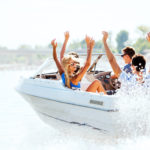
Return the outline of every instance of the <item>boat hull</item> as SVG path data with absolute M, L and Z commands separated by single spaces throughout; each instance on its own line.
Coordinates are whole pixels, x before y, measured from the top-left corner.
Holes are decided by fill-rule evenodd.
M 32 107 L 37 113 L 42 120 L 46 123 L 50 125 L 58 128 L 60 127 L 61 129 L 61 123 L 59 127 L 58 121 L 60 122 L 76 124 L 86 126 L 106 132 L 114 134 L 117 130 L 116 129 L 118 128 L 116 122 L 118 111 L 114 108 L 113 110 L 113 105 L 109 105 L 109 100 L 111 104 L 112 104 L 110 97 L 104 96 L 95 95 L 92 93 L 85 92 L 75 91 L 71 94 L 72 90 L 68 90 L 64 91 L 61 87 L 57 88 L 58 83 L 56 86 L 52 85 L 56 88 L 51 88 L 51 85 L 47 88 L 44 87 L 48 87 L 42 83 L 37 84 L 37 81 L 34 81 L 30 79 L 31 80 L 25 80 L 21 83 L 17 89 L 17 90 L 23 97 Z M 60 96 L 63 93 L 61 92 L 66 93 Z M 106 104 L 102 102 L 105 102 L 106 99 Z
M 41 119 L 42 120 L 49 125 L 50 125 L 56 128 L 56 124 L 57 124 L 57 128 L 59 128 L 58 124 L 54 121 L 58 122 L 58 121 L 80 125 L 87 126 L 96 129 L 101 130 L 105 132 L 114 133 L 116 132 L 116 118 L 117 113 L 116 111 L 112 112 L 95 109 L 88 108 L 88 107 L 73 105 L 55 101 L 53 100 L 45 99 L 38 97 L 25 94 L 22 93 L 23 98 L 28 102 L 37 113 Z M 60 124 L 60 128 L 62 127 Z

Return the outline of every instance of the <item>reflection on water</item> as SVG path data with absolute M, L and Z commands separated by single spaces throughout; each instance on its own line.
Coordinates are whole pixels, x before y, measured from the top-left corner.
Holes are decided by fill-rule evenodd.
M 150 144 L 150 139 L 149 135 L 150 131 L 150 121 L 149 123 L 150 115 L 150 102 L 149 93 L 143 95 L 139 93 L 137 97 L 135 96 L 138 92 L 129 94 L 128 96 L 122 93 L 122 96 L 117 103 L 120 108 L 120 114 L 119 119 L 126 128 L 122 128 L 122 126 L 119 126 L 124 136 L 115 137 L 110 136 L 102 133 L 96 130 L 91 129 L 67 124 L 70 132 L 67 131 L 61 132 L 47 125 L 42 122 L 31 108 L 16 92 L 14 88 L 17 83 L 20 76 L 27 76 L 33 73 L 33 71 L 1 71 L 0 74 L 1 82 L 0 91 L 0 148 L 4 150 L 35 150 L 50 150 L 48 149 L 57 150 L 77 150 L 75 149 L 82 150 L 92 149 L 97 150 L 107 150 L 105 149 L 114 150 L 134 150 L 132 149 L 141 150 L 149 150 Z M 146 125 L 145 131 L 143 130 Z M 130 135 L 126 137 L 125 135 Z

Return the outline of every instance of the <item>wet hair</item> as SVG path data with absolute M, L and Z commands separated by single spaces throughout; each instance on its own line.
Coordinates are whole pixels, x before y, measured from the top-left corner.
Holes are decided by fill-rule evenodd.
M 123 54 L 122 56 L 127 55 L 132 59 L 132 58 L 135 54 L 135 50 L 131 47 L 126 47 L 122 50 Z
M 135 55 L 132 59 L 132 65 L 136 67 L 136 71 L 140 72 L 140 71 L 144 70 L 146 65 L 146 61 L 143 55 L 137 54 L 139 55 Z

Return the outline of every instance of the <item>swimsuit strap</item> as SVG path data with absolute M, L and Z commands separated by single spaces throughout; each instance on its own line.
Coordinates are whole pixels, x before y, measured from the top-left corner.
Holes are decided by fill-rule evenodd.
M 79 81 L 77 85 L 76 85 L 71 82 L 70 83 L 71 89 L 72 87 L 77 88 L 81 88 L 80 82 Z M 65 74 L 64 72 L 61 76 L 63 84 L 65 85 Z

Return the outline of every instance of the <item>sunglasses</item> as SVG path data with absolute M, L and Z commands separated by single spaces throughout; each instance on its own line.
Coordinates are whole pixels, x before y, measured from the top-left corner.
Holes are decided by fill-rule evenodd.
M 128 54 L 122 54 L 121 57 L 123 57 Z
M 69 64 L 71 65 L 69 66 L 74 66 L 78 64 L 79 63 L 74 62 Z

